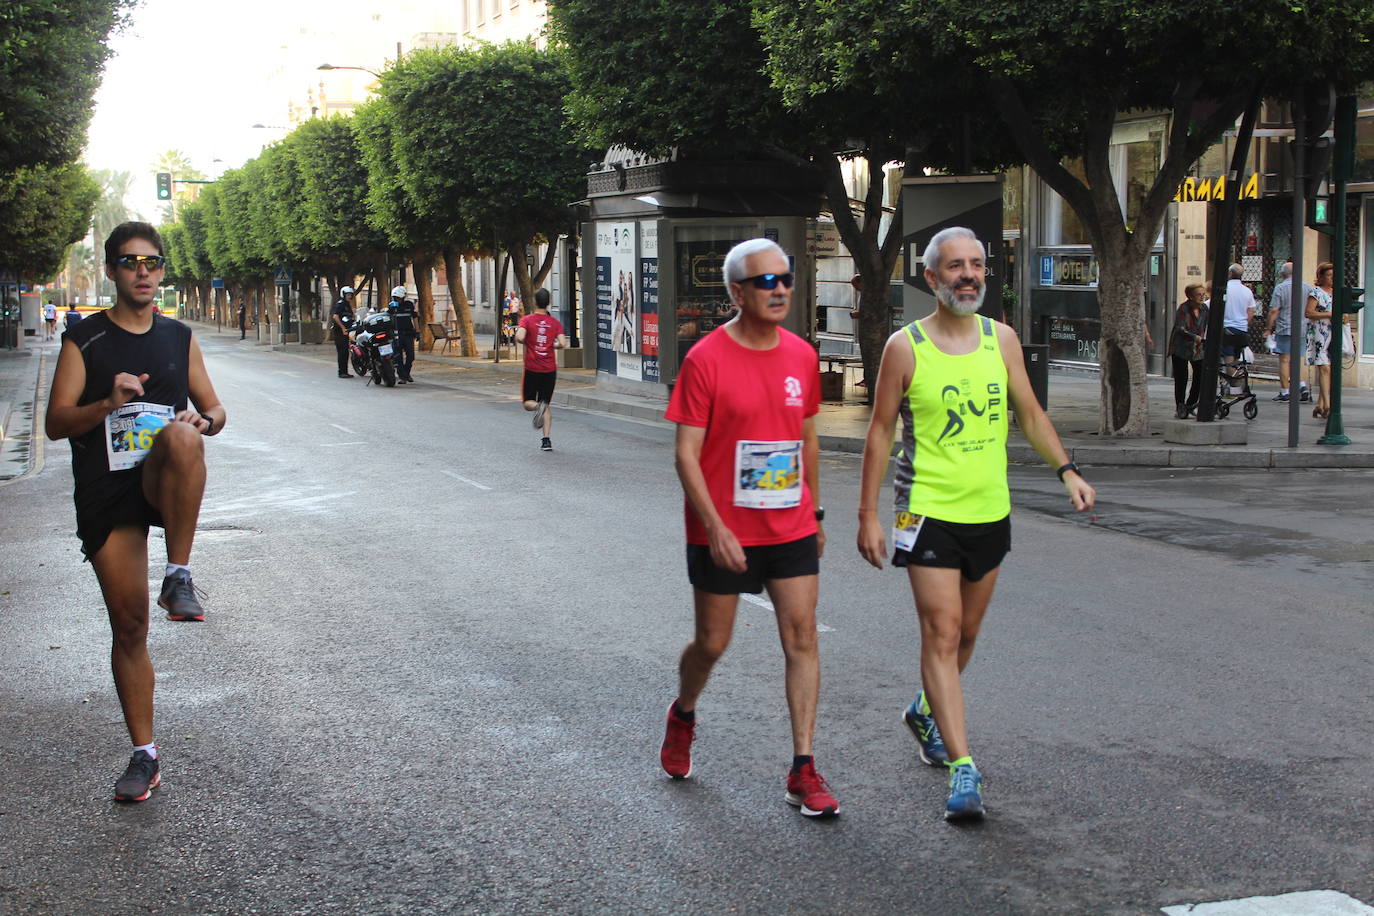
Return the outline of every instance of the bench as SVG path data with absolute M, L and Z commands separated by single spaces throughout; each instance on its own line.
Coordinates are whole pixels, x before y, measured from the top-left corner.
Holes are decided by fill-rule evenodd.
M 428 327 L 433 338 L 430 349 L 432 353 L 439 341 L 443 341 L 445 351 L 453 341 L 458 341 L 461 343 L 462 338 L 460 334 L 455 331 L 451 333 L 444 324 L 436 322 L 429 322 Z M 442 355 L 443 350 L 439 351 Z

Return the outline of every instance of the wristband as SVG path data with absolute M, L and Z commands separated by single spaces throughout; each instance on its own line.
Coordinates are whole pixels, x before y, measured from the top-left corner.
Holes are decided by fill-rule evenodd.
M 1075 463 L 1070 462 L 1056 469 L 1056 473 L 1060 481 L 1063 482 L 1064 474 L 1069 471 L 1073 471 L 1081 475 L 1081 471 Z
M 208 425 L 204 435 L 208 436 L 214 433 L 215 423 L 213 417 L 206 415 L 202 415 L 207 422 Z

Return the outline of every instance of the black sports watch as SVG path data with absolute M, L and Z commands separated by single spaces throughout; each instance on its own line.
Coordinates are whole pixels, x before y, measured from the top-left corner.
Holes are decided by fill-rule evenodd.
M 819 521 L 823 521 L 825 517 L 825 507 L 816 507 L 815 512 L 815 520 Z
M 1065 473 L 1071 470 L 1081 475 L 1081 471 L 1075 463 L 1070 462 L 1055 470 L 1060 481 L 1063 481 Z

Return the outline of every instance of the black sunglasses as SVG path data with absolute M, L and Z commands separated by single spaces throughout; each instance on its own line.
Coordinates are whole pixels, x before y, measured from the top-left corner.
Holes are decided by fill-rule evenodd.
M 795 279 L 793 273 L 789 272 L 784 274 L 767 273 L 745 278 L 735 282 L 742 284 L 752 284 L 756 289 L 765 290 L 774 290 L 780 282 L 785 288 L 792 289 Z
M 154 271 L 164 267 L 167 258 L 161 255 L 122 255 L 114 258 L 114 263 L 131 270 L 137 270 L 139 266 L 144 266 L 150 271 Z

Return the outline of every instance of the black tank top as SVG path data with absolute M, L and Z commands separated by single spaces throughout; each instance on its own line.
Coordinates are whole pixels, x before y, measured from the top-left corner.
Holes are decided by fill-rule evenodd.
M 106 398 L 111 392 L 115 375 L 123 371 L 137 376 L 147 372 L 143 395 L 133 400 L 171 406 L 176 412 L 186 409 L 188 402 L 188 366 L 191 329 L 179 321 L 155 314 L 152 327 L 144 334 L 135 334 L 121 328 L 109 318 L 107 312 L 101 312 L 67 330 L 62 337 L 73 341 L 81 351 L 87 381 L 78 402 L 78 407 Z M 87 432 L 71 439 L 73 474 L 78 488 L 110 473 L 101 422 Z

